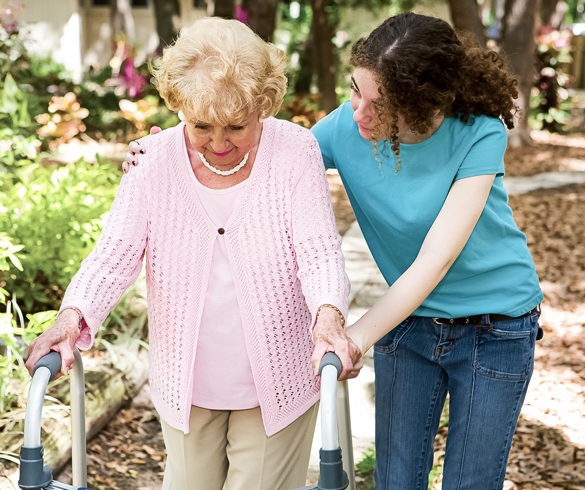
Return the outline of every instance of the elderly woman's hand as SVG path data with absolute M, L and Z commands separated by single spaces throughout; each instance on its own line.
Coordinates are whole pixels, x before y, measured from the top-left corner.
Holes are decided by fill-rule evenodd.
M 73 350 L 77 339 L 80 333 L 79 328 L 79 315 L 74 309 L 64 309 L 58 316 L 54 324 L 47 330 L 33 341 L 28 348 L 28 358 L 26 362 L 26 367 L 31 375 L 36 364 L 42 357 L 52 351 L 59 352 L 61 355 L 62 363 L 60 373 L 56 377 L 67 374 L 73 364 L 74 358 Z
M 315 346 L 312 357 L 312 362 L 316 376 L 319 371 L 319 367 L 322 357 L 328 352 L 334 352 L 340 359 L 342 366 L 342 371 L 338 379 L 341 380 L 355 378 L 359 373 L 363 365 L 361 360 L 362 356 L 362 352 L 351 337 L 346 334 L 340 314 L 335 309 L 327 307 L 322 307 L 319 312 L 316 323 L 313 330 L 313 339 Z
M 136 166 L 139 163 L 137 155 L 146 153 L 146 150 L 141 146 L 140 142 L 135 140 L 129 143 L 129 151 L 125 155 L 125 159 L 123 163 L 123 168 L 126 173 L 130 165 Z M 157 134 L 163 130 L 157 126 L 153 126 L 150 130 L 150 135 Z

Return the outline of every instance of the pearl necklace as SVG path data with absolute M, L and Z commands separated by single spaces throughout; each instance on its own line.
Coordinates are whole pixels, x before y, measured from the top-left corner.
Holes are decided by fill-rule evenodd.
M 247 161 L 249 156 L 249 152 L 245 154 L 241 162 L 235 167 L 229 170 L 225 171 L 220 170 L 214 167 L 205 159 L 204 155 L 198 152 L 200 158 L 205 167 L 206 167 L 213 172 L 219 175 L 224 176 L 228 176 L 233 174 L 243 168 Z

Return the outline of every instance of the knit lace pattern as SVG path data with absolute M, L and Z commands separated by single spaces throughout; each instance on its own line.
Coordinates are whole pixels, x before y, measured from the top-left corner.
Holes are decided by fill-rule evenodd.
M 225 239 L 241 314 L 245 340 L 267 435 L 274 434 L 295 420 L 319 399 L 319 383 L 310 363 L 313 346 L 311 332 L 318 306 L 333 303 L 347 316 L 349 287 L 341 249 L 341 239 L 336 230 L 323 163 L 317 142 L 309 131 L 286 121 L 270 118 L 265 121 L 258 151 L 245 193 L 225 227 Z M 171 426 L 188 434 L 194 360 L 214 242 L 219 233 L 207 216 L 193 186 L 182 124 L 141 140 L 147 151 L 122 179 L 116 198 L 97 246 L 85 260 L 68 288 L 61 309 L 73 305 L 82 311 L 88 327 L 78 341 L 78 348 L 89 349 L 97 331 L 126 288 L 135 281 L 145 261 L 148 301 L 150 358 L 149 379 L 153 401 L 162 418 Z

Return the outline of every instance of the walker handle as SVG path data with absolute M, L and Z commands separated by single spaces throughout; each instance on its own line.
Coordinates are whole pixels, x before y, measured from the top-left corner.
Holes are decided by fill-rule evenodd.
M 61 368 L 61 356 L 59 352 L 51 351 L 40 359 L 34 367 L 33 370 L 33 375 L 39 368 L 44 367 L 48 368 L 51 374 L 50 380 L 53 380 L 59 372 Z
M 61 483 L 53 481 L 52 471 L 43 461 L 44 449 L 41 443 L 41 423 L 43 404 L 48 383 L 59 373 L 62 361 L 60 353 L 54 351 L 42 357 L 33 368 L 33 377 L 30 385 L 25 417 L 24 432 L 24 443 L 21 448 L 19 487 L 24 490 L 33 490 L 48 489 L 55 490 L 69 488 L 81 490 L 86 488 L 87 480 L 86 453 L 85 410 L 84 388 L 85 384 L 82 358 L 79 351 L 75 348 L 73 367 L 71 371 L 71 393 L 72 473 L 73 487 L 65 486 Z
M 333 352 L 327 352 L 323 357 L 320 364 L 319 370 L 319 374 L 321 374 L 324 368 L 330 365 L 335 367 L 337 371 L 337 378 L 341 373 L 342 369 L 342 365 L 340 360 L 338 356 Z

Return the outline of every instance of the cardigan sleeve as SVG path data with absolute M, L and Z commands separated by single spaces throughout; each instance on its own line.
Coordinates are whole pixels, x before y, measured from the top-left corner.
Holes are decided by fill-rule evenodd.
M 314 324 L 317 310 L 322 304 L 331 304 L 339 308 L 346 319 L 348 310 L 349 281 L 345 271 L 344 259 L 341 249 L 341 237 L 337 231 L 328 186 L 320 150 L 315 138 L 310 134 L 310 140 L 304 145 L 302 156 L 301 174 L 293 190 L 292 213 L 293 240 L 298 266 L 298 276 L 301 282 L 303 293 L 312 316 L 311 326 Z
M 142 267 L 144 253 L 147 242 L 147 205 L 143 182 L 144 164 L 137 167 L 131 166 L 128 172 L 123 177 L 109 215 L 101 235 L 95 248 L 84 261 L 68 287 L 60 309 L 74 306 L 83 313 L 85 325 L 77 342 L 77 348 L 86 349 L 91 347 L 97 331 L 107 316 L 117 303 L 126 289 L 135 281 Z

